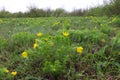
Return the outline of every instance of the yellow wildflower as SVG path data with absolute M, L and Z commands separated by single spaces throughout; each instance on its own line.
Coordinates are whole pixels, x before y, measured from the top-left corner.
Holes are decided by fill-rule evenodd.
M 77 51 L 78 53 L 82 53 L 83 51 L 83 47 L 79 46 L 81 47 L 77 47 Z
M 67 37 L 69 34 L 68 32 L 63 32 L 63 36 Z
M 14 76 L 18 75 L 17 74 L 17 73 L 18 72 L 14 71 L 10 73 Z
M 34 49 L 39 45 L 37 43 L 34 43 L 33 47 Z
M 10 71 L 7 69 L 5 69 L 4 72 L 7 73 Z
M 27 58 L 28 57 L 28 53 L 24 51 L 22 54 L 23 59 L 24 58 Z
M 43 35 L 43 34 L 39 32 L 38 34 L 37 32 L 37 36 L 40 37 Z

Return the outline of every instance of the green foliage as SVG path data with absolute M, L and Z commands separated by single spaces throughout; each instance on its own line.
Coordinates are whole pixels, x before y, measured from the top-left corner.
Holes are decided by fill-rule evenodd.
M 0 74 L 0 79 L 13 79 L 13 76 L 11 74 L 7 73 L 4 72 L 5 68 L 3 67 L 0 68 L 0 72 L 1 76 Z
M 69 12 L 70 16 L 84 16 L 84 15 L 86 12 L 86 10 L 79 9 L 75 9 L 77 10 L 73 10 L 70 14 Z
M 59 17 L 57 16 L 61 17 L 59 16 L 65 16 L 66 15 L 66 11 L 63 9 L 60 8 L 56 9 L 53 13 L 54 16 Z
M 5 18 L 8 17 L 6 18 L 11 17 L 13 16 L 10 12 L 3 10 L 1 11 L 0 12 L 0 18 Z
M 93 8 L 92 8 L 86 11 L 85 14 L 87 16 L 104 16 L 106 14 L 102 12 L 104 11 L 102 6 L 98 6 Z
M 100 42 L 102 38 L 103 39 L 104 39 L 108 36 L 106 34 L 102 33 L 98 30 L 93 30 L 89 31 L 87 28 L 86 30 L 82 30 L 81 32 L 81 30 L 71 31 L 71 33 L 70 40 L 74 42 L 81 43 L 83 41 L 87 42 L 88 43 L 92 43 L 96 44 Z
M 12 37 L 13 40 L 15 45 L 22 46 L 20 47 L 26 46 L 24 47 L 29 47 L 32 42 L 33 44 L 35 37 L 36 36 L 27 32 L 20 32 L 22 33 L 13 34 Z M 26 45 L 26 43 L 27 43 L 27 44 Z
M 117 17 L 110 17 L 112 18 L 104 17 L 96 17 L 90 16 L 92 17 L 70 17 L 62 18 L 64 17 L 56 18 L 51 17 L 49 18 L 28 18 L 0 19 L 0 36 L 1 34 L 0 43 L 0 79 L 15 80 L 19 80 L 17 79 L 24 80 L 62 80 L 78 80 L 101 79 L 105 80 L 110 78 L 115 79 L 119 79 L 120 69 L 120 60 L 119 62 L 120 56 L 120 49 L 119 51 L 120 45 L 119 46 L 120 42 L 119 22 L 118 24 L 119 18 Z M 13 76 L 11 73 L 12 71 L 16 71 L 17 75 Z M 5 69 L 6 69 L 10 70 L 6 74 Z M 42 35 L 39 34 L 41 33 Z M 83 49 L 80 48 L 82 47 Z
M 3 49 L 7 46 L 8 42 L 8 40 L 1 38 L 0 39 L 0 49 L 2 52 L 2 48 Z
M 59 75 L 65 72 L 66 68 L 67 61 L 69 60 L 69 54 L 71 51 L 70 49 L 72 48 L 69 46 L 69 42 L 68 38 L 64 38 L 66 37 L 59 35 L 61 36 L 57 36 L 57 35 L 53 37 L 52 37 L 45 39 L 47 38 L 41 38 L 38 42 L 37 44 L 39 45 L 36 49 L 32 51 L 30 49 L 30 56 L 32 57 L 31 60 L 32 58 L 34 62 L 34 58 L 35 60 L 38 56 L 39 54 L 39 59 L 42 60 L 40 64 L 44 67 L 41 67 L 43 72 L 41 73 L 46 73 L 54 75 L 54 76 Z
M 86 10 L 85 15 L 88 16 L 115 16 L 115 15 L 119 16 L 120 14 L 120 7 L 119 9 L 120 1 L 118 0 L 112 0 L 106 1 L 104 0 L 104 5 L 100 6 L 102 5 L 98 5 L 97 7 L 94 7 L 90 9 Z
M 57 22 L 54 22 L 51 28 L 54 30 L 57 30 L 61 28 L 61 24 L 60 21 L 55 21 Z
M 120 1 L 118 0 L 110 0 L 109 4 L 106 3 L 103 9 L 104 9 L 104 10 L 106 14 L 106 15 L 110 16 L 115 15 L 120 15 L 120 7 L 119 9 Z
M 115 25 L 116 27 L 120 27 L 120 18 L 119 17 L 115 17 L 114 19 L 113 17 L 110 23 L 111 25 Z
M 10 39 L 4 39 L 0 38 L 0 48 L 1 50 L 0 51 L 3 52 L 7 50 L 9 53 L 9 51 L 14 53 L 14 52 L 18 54 L 22 51 L 24 51 L 24 49 L 27 49 L 32 47 L 34 45 L 30 45 L 34 43 L 35 35 L 31 34 L 27 32 L 20 32 L 20 33 L 12 35 Z

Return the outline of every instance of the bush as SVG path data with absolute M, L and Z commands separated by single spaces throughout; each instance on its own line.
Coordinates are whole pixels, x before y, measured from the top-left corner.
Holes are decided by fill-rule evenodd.
M 14 52 L 15 50 L 16 53 L 20 53 L 20 52 L 25 50 L 26 49 L 33 47 L 34 40 L 35 38 L 34 34 L 31 34 L 27 32 L 19 32 L 21 33 L 13 34 L 12 36 L 7 47 L 5 47 L 9 50 L 7 51 Z
M 84 41 L 85 42 L 89 43 L 93 43 L 94 41 L 94 44 L 98 44 L 101 40 L 102 39 L 106 39 L 107 35 L 103 33 L 98 30 L 93 30 L 89 31 L 87 28 L 86 30 L 82 30 L 81 32 L 81 30 L 71 31 L 70 40 L 74 42 L 80 43 Z

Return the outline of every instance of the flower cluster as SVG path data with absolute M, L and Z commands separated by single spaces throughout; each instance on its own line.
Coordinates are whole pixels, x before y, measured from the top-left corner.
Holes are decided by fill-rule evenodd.
M 16 76 L 17 75 L 17 71 L 12 71 L 11 74 L 12 76 Z M 10 71 L 8 69 L 4 69 L 5 74 L 6 73 L 9 73 Z

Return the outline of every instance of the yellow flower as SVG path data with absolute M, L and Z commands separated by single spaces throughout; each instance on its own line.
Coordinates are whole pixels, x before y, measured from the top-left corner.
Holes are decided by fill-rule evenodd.
M 28 57 L 28 53 L 24 51 L 22 54 L 23 59 L 24 58 L 27 58 Z
M 14 76 L 18 75 L 17 74 L 17 73 L 18 72 L 14 71 L 10 73 Z
M 78 53 L 82 53 L 83 51 L 83 47 L 79 46 L 81 47 L 77 47 L 77 51 Z
M 68 32 L 63 32 L 63 36 L 67 37 L 69 34 Z
M 43 34 L 39 32 L 38 34 L 37 32 L 37 36 L 40 37 L 43 35 Z
M 33 47 L 34 49 L 39 45 L 37 43 L 34 43 Z
M 5 69 L 4 72 L 7 73 L 10 71 L 7 69 Z

